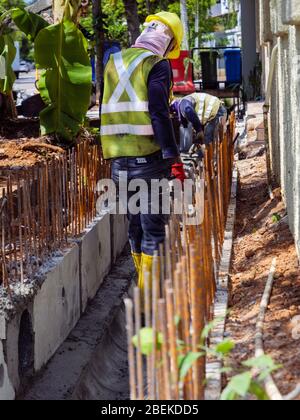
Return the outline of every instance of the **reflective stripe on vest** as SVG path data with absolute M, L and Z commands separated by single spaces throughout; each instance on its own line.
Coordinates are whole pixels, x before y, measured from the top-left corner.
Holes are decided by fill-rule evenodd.
M 213 118 L 216 116 L 212 114 L 215 108 L 219 107 L 221 103 L 219 99 L 219 98 L 213 96 L 208 94 L 203 93 L 197 94 L 197 93 L 190 96 L 196 100 L 197 106 L 197 110 L 199 118 L 202 124 L 204 125 Z
M 201 118 L 201 122 L 202 120 L 202 119 L 204 112 L 204 108 L 205 104 L 206 94 L 202 93 L 201 92 L 199 99 L 199 108 L 198 113 Z
M 122 53 L 120 52 L 113 55 L 114 60 L 115 64 L 119 77 L 119 83 L 109 101 L 109 104 L 119 103 L 118 102 L 125 90 L 131 100 L 131 101 L 135 102 L 139 101 L 138 97 L 130 82 L 130 78 L 132 74 L 136 68 L 145 58 L 149 57 L 154 54 L 150 52 L 145 52 L 138 57 L 129 65 L 128 69 L 125 68 L 123 60 Z
M 147 102 L 137 101 L 139 102 L 121 102 L 114 104 L 108 103 L 110 104 L 103 104 L 101 108 L 101 113 L 104 114 L 123 112 L 148 112 L 149 108 L 149 103 Z
M 216 101 L 215 97 L 211 97 L 204 114 L 204 120 L 207 121 L 208 121 L 210 117 L 214 106 L 216 102 Z
M 147 51 L 138 56 L 129 66 L 126 70 L 123 60 L 122 51 L 113 55 L 114 62 L 119 78 L 119 82 L 107 104 L 102 104 L 101 112 L 103 115 L 107 114 L 123 112 L 149 112 L 149 103 L 144 101 L 140 101 L 130 81 L 131 76 L 137 67 L 141 64 L 144 59 L 153 55 L 153 53 Z M 154 135 L 152 124 L 144 125 L 118 124 L 112 125 L 101 125 L 101 135 L 120 135 L 125 134 L 150 136 Z M 126 92 L 131 102 L 119 102 L 122 95 Z
M 128 134 L 140 136 L 141 135 L 149 135 L 149 136 L 153 134 L 153 130 L 152 125 L 137 125 L 121 124 L 115 125 L 117 124 L 113 125 L 107 125 L 102 127 L 101 129 L 101 133 L 103 136 L 108 135 L 113 135 Z

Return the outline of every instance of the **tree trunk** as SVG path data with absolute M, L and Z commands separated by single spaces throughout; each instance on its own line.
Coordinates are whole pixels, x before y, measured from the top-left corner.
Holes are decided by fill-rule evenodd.
M 200 43 L 199 42 L 200 37 L 199 33 L 200 29 L 199 23 L 199 12 L 200 14 L 199 7 L 199 1 L 197 0 L 196 2 L 195 19 L 195 31 L 196 35 L 195 38 L 195 48 L 199 48 Z
M 126 16 L 130 38 L 130 44 L 134 44 L 137 38 L 139 37 L 140 33 L 140 24 L 138 14 L 137 1 L 135 0 L 123 0 L 123 1 L 125 8 Z
M 187 0 L 180 0 L 180 4 L 181 18 L 183 24 L 184 30 L 184 37 L 182 45 L 183 50 L 189 50 L 189 42 L 188 35 L 189 33 L 188 16 L 186 1 Z
M 17 112 L 15 103 L 12 92 L 10 95 L 4 95 L 0 93 L 0 120 L 2 119 L 9 118 L 16 119 L 17 117 Z
M 148 14 L 150 14 L 150 0 L 146 0 L 146 9 Z
M 103 75 L 104 71 L 103 67 L 104 45 L 104 34 L 102 12 L 102 0 L 93 0 L 93 15 L 94 29 L 96 42 L 95 53 L 96 87 L 96 99 L 100 106 L 100 117 L 101 115 L 101 107 L 103 92 Z

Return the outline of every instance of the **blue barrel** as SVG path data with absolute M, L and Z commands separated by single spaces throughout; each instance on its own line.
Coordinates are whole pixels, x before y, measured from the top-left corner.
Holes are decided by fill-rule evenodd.
M 227 85 L 236 84 L 241 84 L 242 82 L 242 64 L 241 49 L 226 49 L 224 53 L 225 62 L 226 74 L 226 83 Z

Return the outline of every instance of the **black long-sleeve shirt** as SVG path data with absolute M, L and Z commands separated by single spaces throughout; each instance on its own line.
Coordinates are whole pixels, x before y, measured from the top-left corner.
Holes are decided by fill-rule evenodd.
M 186 99 L 182 99 L 180 103 L 180 112 L 183 117 L 187 122 L 191 122 L 193 126 L 193 127 L 197 133 L 203 130 L 203 127 L 198 116 L 197 112 L 196 112 L 194 107 L 190 100 Z
M 149 75 L 148 80 L 148 87 L 149 109 L 155 138 L 161 148 L 164 159 L 176 158 L 179 154 L 172 123 L 170 118 L 169 103 L 169 97 L 172 79 L 171 72 L 172 71 L 169 63 L 167 60 L 163 60 L 154 66 Z

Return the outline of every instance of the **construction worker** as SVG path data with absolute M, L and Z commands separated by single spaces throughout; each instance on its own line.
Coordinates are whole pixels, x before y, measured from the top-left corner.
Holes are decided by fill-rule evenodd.
M 194 140 L 192 135 L 188 136 L 184 136 L 184 142 L 181 142 L 180 149 L 181 153 L 188 153 L 194 142 L 203 143 L 207 145 L 213 141 L 215 136 L 215 131 L 220 119 L 223 118 L 226 120 L 227 110 L 219 98 L 205 93 L 194 93 L 183 98 L 173 101 L 171 107 L 171 112 L 176 113 L 181 123 L 187 130 L 191 124 L 196 133 L 196 137 Z
M 178 58 L 180 54 L 180 48 L 183 37 L 183 26 L 177 14 L 166 12 L 161 12 L 147 17 L 144 30 L 133 46 L 125 51 L 111 55 L 104 72 L 104 93 L 101 114 L 101 135 L 104 159 L 112 159 L 112 177 L 117 186 L 120 180 L 120 174 L 127 173 L 128 183 L 135 179 L 144 179 L 149 185 L 153 179 L 170 178 L 173 172 L 177 178 L 183 179 L 184 175 L 183 166 L 177 146 L 169 112 L 172 77 L 171 69 L 168 58 Z M 148 206 L 150 211 L 148 215 L 141 212 L 135 215 L 128 211 L 129 229 L 129 239 L 134 261 L 138 274 L 138 285 L 143 289 L 145 271 L 151 271 L 154 253 L 159 249 L 159 244 L 163 242 L 165 237 L 165 225 L 168 220 L 168 216 L 163 214 L 151 214 L 150 205 L 151 192 L 149 188 Z M 128 192 L 128 200 L 136 192 Z

